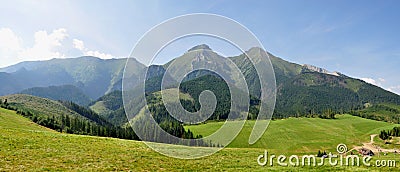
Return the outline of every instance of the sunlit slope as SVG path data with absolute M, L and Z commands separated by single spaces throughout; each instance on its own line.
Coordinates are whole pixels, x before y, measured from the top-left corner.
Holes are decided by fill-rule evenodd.
M 2 135 L 0 136 L 5 136 L 2 134 L 6 132 L 4 131 L 15 131 L 15 133 L 18 133 L 22 131 L 37 132 L 43 132 L 56 133 L 53 130 L 40 126 L 26 118 L 23 117 L 17 114 L 13 111 L 0 108 L 0 128 Z
M 370 134 L 377 134 L 383 129 L 390 129 L 399 125 L 378 121 L 371 120 L 348 115 L 337 115 L 338 119 L 303 118 L 291 118 L 271 121 L 267 130 L 259 141 L 253 145 L 248 145 L 248 139 L 253 127 L 255 121 L 247 121 L 241 132 L 238 136 L 228 147 L 237 148 L 251 147 L 254 148 L 264 148 L 270 150 L 275 150 L 279 152 L 293 152 L 298 153 L 315 152 L 319 150 L 324 150 L 335 151 L 336 147 L 339 143 L 344 143 L 351 147 L 354 145 L 360 145 L 364 142 L 368 142 L 370 138 Z M 210 123 L 198 125 L 185 126 L 186 129 L 190 129 L 194 134 L 199 134 L 206 136 L 219 129 L 225 122 L 208 122 Z
M 54 100 L 23 94 L 12 94 L 14 95 L 1 96 L 0 99 L 3 100 L 7 99 L 9 103 L 19 108 L 25 109 L 37 114 L 51 116 L 51 115 L 58 116 L 62 114 L 64 115 L 79 116 L 81 116 L 79 114 L 69 109 L 64 106 L 59 102 Z

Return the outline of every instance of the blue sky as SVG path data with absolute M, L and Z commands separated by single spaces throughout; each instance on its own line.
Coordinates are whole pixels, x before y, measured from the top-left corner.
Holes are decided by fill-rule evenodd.
M 400 77 L 396 74 L 400 73 L 400 37 L 399 33 L 400 1 L 338 0 L 311 0 L 303 1 L 291 0 L 269 1 L 175 1 L 106 1 L 102 2 L 86 0 L 82 1 L 19 0 L 13 1 L 2 1 L 0 8 L 0 68 L 26 60 L 44 60 L 56 57 L 66 58 L 87 55 L 91 55 L 107 58 L 128 56 L 132 48 L 138 40 L 146 31 L 163 21 L 173 17 L 190 13 L 212 13 L 222 15 L 235 20 L 244 25 L 258 37 L 267 51 L 286 60 L 302 64 L 312 64 L 333 71 L 338 71 L 353 77 L 361 78 L 389 90 L 400 93 Z M 170 56 L 179 55 L 177 50 Z

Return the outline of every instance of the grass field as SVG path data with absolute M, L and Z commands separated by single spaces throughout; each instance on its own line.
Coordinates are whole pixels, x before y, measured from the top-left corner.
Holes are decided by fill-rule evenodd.
M 248 145 L 248 139 L 252 130 L 255 121 L 247 121 L 241 132 L 238 136 L 228 147 L 235 148 L 264 148 L 282 153 L 315 153 L 319 150 L 336 151 L 336 145 L 342 143 L 346 144 L 349 148 L 353 146 L 360 145 L 364 142 L 369 142 L 370 138 L 370 134 L 377 134 L 384 129 L 391 129 L 395 126 L 399 126 L 400 125 L 366 119 L 349 115 L 337 115 L 337 119 L 302 118 L 291 118 L 272 121 L 261 139 L 253 145 Z M 198 125 L 185 126 L 186 129 L 189 129 L 196 134 L 200 134 L 206 136 L 218 130 L 225 122 L 210 122 L 210 123 Z
M 72 135 L 59 133 L 37 125 L 9 110 L 0 109 L 0 171 L 54 171 L 58 170 L 87 171 L 195 171 L 199 170 L 216 171 L 315 171 L 342 170 L 361 170 L 359 171 L 398 170 L 395 168 L 339 167 L 324 166 L 318 167 L 297 167 L 259 166 L 256 161 L 258 156 L 264 152 L 264 148 L 227 148 L 211 156 L 199 159 L 191 160 L 184 160 L 171 158 L 161 155 L 149 148 L 142 142 L 99 137 Z M 271 123 L 271 130 L 273 126 L 283 122 L 284 121 L 277 121 Z M 351 117 L 346 116 L 338 120 L 344 120 Z M 292 120 L 300 120 L 300 124 L 302 119 L 289 119 Z M 171 151 L 176 147 L 171 146 Z M 285 142 L 290 146 L 291 142 Z

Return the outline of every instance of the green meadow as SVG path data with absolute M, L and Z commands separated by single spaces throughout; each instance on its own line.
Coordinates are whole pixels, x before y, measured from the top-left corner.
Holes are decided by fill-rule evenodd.
M 190 160 L 176 159 L 164 156 L 147 147 L 143 142 L 117 139 L 75 135 L 59 133 L 40 126 L 19 115 L 12 111 L 0 109 L 0 171 L 61 171 L 65 170 L 80 171 L 197 171 L 201 170 L 210 171 L 316 171 L 343 170 L 376 171 L 384 170 L 393 171 L 399 168 L 350 167 L 342 166 L 333 167 L 327 165 L 319 167 L 295 167 L 263 166 L 257 165 L 257 157 L 267 149 L 271 148 L 271 153 L 283 153 L 287 150 L 298 152 L 295 147 L 304 143 L 312 153 L 324 139 L 327 143 L 320 146 L 329 148 L 339 142 L 350 141 L 348 143 L 368 140 L 368 134 L 373 133 L 384 127 L 391 128 L 392 124 L 373 121 L 345 115 L 336 120 L 309 119 L 305 118 L 272 121 L 266 133 L 260 142 L 249 148 L 245 147 L 245 134 L 249 132 L 253 121 L 250 121 L 236 140 L 225 149 L 205 158 Z M 202 126 L 205 134 L 213 131 L 220 123 L 208 123 L 208 124 L 188 127 L 199 133 Z M 327 128 L 321 131 L 335 130 L 325 134 L 317 132 L 311 132 L 323 128 Z M 352 131 L 353 133 L 342 135 L 341 131 Z M 337 136 L 338 141 L 333 138 L 325 138 L 332 135 Z M 337 123 L 336 127 L 327 127 L 332 123 Z M 381 158 L 395 158 L 392 154 Z M 299 134 L 287 141 L 286 139 Z M 175 146 L 171 146 L 171 150 L 175 149 Z M 292 124 L 287 126 L 280 125 Z M 339 128 L 344 126 L 348 128 Z M 286 149 L 278 150 L 287 147 Z
M 370 134 L 377 134 L 384 129 L 391 129 L 399 124 L 394 124 L 366 119 L 349 115 L 336 115 L 337 119 L 303 118 L 290 118 L 271 121 L 266 131 L 259 141 L 252 145 L 248 144 L 249 137 L 254 125 L 255 121 L 247 121 L 239 134 L 228 147 L 235 148 L 263 148 L 281 153 L 315 153 L 319 150 L 324 151 L 336 152 L 336 146 L 341 143 L 345 144 L 350 148 L 354 146 L 360 145 L 365 142 L 370 142 Z M 209 135 L 219 129 L 225 122 L 210 122 L 205 124 L 185 126 L 186 129 L 190 129 L 195 134 L 200 134 L 204 136 Z

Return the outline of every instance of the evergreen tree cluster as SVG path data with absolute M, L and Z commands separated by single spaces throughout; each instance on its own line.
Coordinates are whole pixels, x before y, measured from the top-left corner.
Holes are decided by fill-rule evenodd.
M 348 113 L 354 116 L 358 116 L 364 118 L 375 120 L 388 122 L 395 123 L 400 123 L 400 116 L 399 118 L 400 110 L 400 106 L 396 105 L 386 104 L 378 104 L 367 107 L 352 110 Z
M 192 105 L 184 104 L 185 109 L 192 112 L 196 112 L 201 108 L 199 100 L 200 94 L 205 90 L 209 90 L 214 93 L 217 100 L 216 108 L 214 114 L 208 119 L 213 120 L 227 119 L 230 111 L 231 105 L 231 97 L 228 86 L 225 81 L 221 78 L 211 75 L 207 75 L 185 82 L 180 85 L 180 89 L 183 93 L 187 93 L 193 97 L 194 101 L 194 109 Z
M 111 126 L 112 124 L 108 122 L 108 121 L 99 116 L 97 113 L 92 110 L 74 103 L 75 102 L 69 101 L 59 101 L 60 103 L 69 109 L 76 112 L 81 115 L 85 117 L 98 124 L 106 126 Z
M 213 146 L 211 147 L 222 146 L 218 144 L 205 141 L 202 139 L 202 135 L 196 135 L 189 130 L 186 131 L 183 125 L 183 123 L 172 117 L 165 107 L 160 97 L 154 94 L 149 94 L 146 98 L 148 103 L 148 109 L 152 117 L 152 119 L 145 115 L 137 117 L 133 120 L 134 124 L 135 130 L 142 134 L 141 139 L 146 141 L 159 142 L 171 144 L 177 144 L 195 146 Z M 194 110 L 193 102 L 187 100 L 183 100 L 183 105 L 187 107 L 191 107 L 190 110 Z M 170 137 L 166 136 L 166 133 L 171 135 L 176 137 Z M 189 139 L 183 141 L 179 139 Z
M 348 89 L 339 87 L 317 86 L 300 86 L 294 84 L 290 85 L 289 84 L 279 89 L 274 115 L 275 118 L 286 118 L 290 116 L 306 116 L 318 114 L 318 118 L 320 115 L 324 116 L 325 111 L 330 110 L 336 113 L 340 113 L 347 112 L 353 109 L 357 109 L 362 107 L 362 103 L 358 99 L 357 94 Z
M 152 120 L 145 116 L 142 116 L 134 121 L 135 132 L 141 133 L 140 137 L 143 141 L 158 142 L 160 143 L 175 144 L 191 146 L 219 147 L 222 145 L 203 140 L 201 135 L 194 135 L 190 130 L 186 131 L 185 130 L 182 123 L 177 121 L 174 119 L 165 119 L 160 122 L 155 123 L 151 122 Z M 173 135 L 168 137 L 168 134 Z
M 231 112 L 231 91 L 236 93 L 242 97 L 248 97 L 242 92 L 237 88 L 232 87 L 232 90 L 230 90 L 228 85 L 222 78 L 215 75 L 205 75 L 200 77 L 184 82 L 180 85 L 180 91 L 189 94 L 194 100 L 194 102 L 181 100 L 181 104 L 186 110 L 190 112 L 194 112 L 199 111 L 201 107 L 199 100 L 200 95 L 204 90 L 208 90 L 214 93 L 217 101 L 215 112 L 210 116 L 209 120 L 226 120 Z M 256 97 L 250 94 L 250 103 L 248 119 L 256 119 L 259 111 L 260 100 Z M 232 112 L 232 114 L 240 114 L 240 112 Z M 234 101 L 245 101 L 243 100 L 238 100 L 238 99 Z M 237 118 L 241 118 L 238 115 Z
M 387 140 L 391 138 L 392 137 L 400 137 L 400 127 L 395 127 L 391 130 L 382 130 L 379 135 L 379 138 L 383 140 Z
M 201 135 L 197 135 L 195 136 L 190 130 L 186 131 L 185 130 L 183 126 L 182 122 L 180 122 L 171 116 L 165 107 L 165 106 L 159 98 L 153 94 L 152 94 L 147 97 L 147 101 L 149 102 L 153 102 L 148 107 L 151 114 L 156 123 L 165 131 L 170 134 L 179 138 L 188 139 L 198 139 L 203 137 Z M 152 124 L 139 124 L 141 125 L 136 124 L 136 125 L 141 126 L 147 126 Z M 189 104 L 190 101 L 183 101 L 187 104 L 183 105 Z M 149 121 L 147 120 L 143 121 L 140 121 L 146 123 Z M 149 139 L 151 137 L 152 137 L 150 133 Z M 193 111 L 193 105 L 192 107 L 191 111 L 192 109 Z M 154 102 L 159 102 L 157 103 Z
M 336 119 L 335 115 L 338 114 L 344 114 L 344 112 L 342 111 L 334 111 L 331 109 L 327 109 L 325 110 L 321 112 L 323 113 L 317 114 L 311 111 L 309 114 L 305 115 L 301 115 L 301 116 L 314 118 L 329 119 Z

